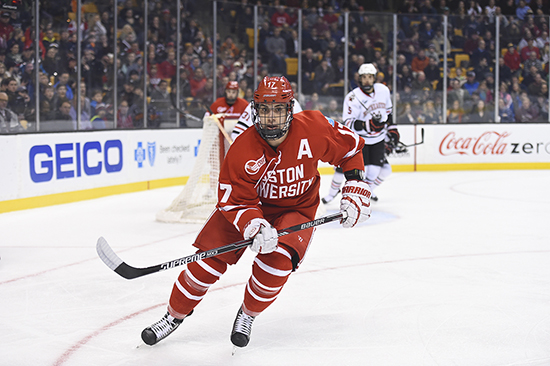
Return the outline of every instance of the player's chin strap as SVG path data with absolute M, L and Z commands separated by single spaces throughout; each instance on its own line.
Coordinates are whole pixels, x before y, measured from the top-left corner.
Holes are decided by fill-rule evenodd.
M 374 83 L 373 86 L 372 84 L 368 90 L 367 89 L 366 87 L 362 87 L 361 85 L 360 89 L 366 94 L 371 94 L 374 90 Z

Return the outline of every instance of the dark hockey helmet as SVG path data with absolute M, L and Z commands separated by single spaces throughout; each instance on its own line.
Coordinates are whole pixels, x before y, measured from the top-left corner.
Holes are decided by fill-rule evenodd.
M 251 103 L 252 121 L 259 134 L 266 140 L 275 140 L 284 136 L 289 130 L 293 115 L 294 94 L 289 81 L 283 76 L 279 77 L 270 77 L 266 76 L 260 83 L 254 94 L 254 98 Z

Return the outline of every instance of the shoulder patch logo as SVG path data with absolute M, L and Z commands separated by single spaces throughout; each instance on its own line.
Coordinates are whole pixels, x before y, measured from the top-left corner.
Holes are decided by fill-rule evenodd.
M 333 128 L 335 124 L 335 121 L 332 119 L 326 116 L 325 117 L 331 126 L 332 124 Z
M 266 160 L 264 155 L 257 160 L 250 160 L 245 163 L 245 171 L 250 175 L 254 175 L 258 173 L 262 166 L 266 165 Z

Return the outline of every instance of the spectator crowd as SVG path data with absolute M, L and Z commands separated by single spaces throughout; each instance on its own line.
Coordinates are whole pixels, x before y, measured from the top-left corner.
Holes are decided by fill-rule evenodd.
M 212 38 L 212 3 L 195 0 L 182 0 L 180 10 L 173 1 L 148 0 L 146 30 L 142 0 L 118 1 L 116 30 L 111 1 L 82 1 L 80 84 L 78 78 L 77 30 L 74 1 L 41 1 L 37 48 L 32 9 L 23 3 L 17 11 L 3 11 L 0 15 L 0 133 L 32 131 L 39 117 L 41 130 L 159 127 L 174 122 L 179 113 L 184 128 L 188 114 L 202 115 L 202 105 L 210 105 L 216 97 L 220 97 L 228 81 L 239 82 L 239 98 L 252 99 L 255 65 L 260 79 L 266 75 L 286 75 L 296 85 L 300 76 L 302 94 L 297 96 L 304 109 L 317 109 L 332 117 L 340 118 L 345 79 L 350 90 L 357 86 L 359 65 L 373 62 L 378 70 L 377 80 L 392 89 L 394 73 L 397 78 L 395 116 L 398 123 L 460 123 L 495 122 L 494 109 L 498 108 L 497 122 L 548 122 L 549 17 L 548 0 L 463 1 L 453 0 L 404 0 L 398 9 L 397 44 L 394 48 L 393 17 L 381 2 L 372 2 L 369 9 L 358 0 L 265 0 L 217 1 L 218 34 Z M 258 5 L 258 58 L 254 59 L 253 45 L 254 5 Z M 344 15 L 349 10 L 349 36 L 345 40 Z M 295 62 L 301 54 L 301 74 L 297 75 Z M 298 31 L 298 8 L 302 11 L 301 35 Z M 177 58 L 178 32 L 181 36 L 179 67 Z M 344 56 L 346 44 L 349 52 L 347 75 Z M 447 38 L 444 35 L 444 14 L 448 20 Z M 443 72 L 443 57 L 447 57 L 448 72 Z M 498 94 L 495 85 L 497 67 L 499 72 Z M 447 99 L 447 111 L 442 111 L 444 94 Z M 497 17 L 500 21 L 500 38 L 496 32 Z M 80 110 L 80 126 L 76 125 Z M 38 71 L 38 86 L 34 80 Z M 397 62 L 393 64 L 394 51 Z

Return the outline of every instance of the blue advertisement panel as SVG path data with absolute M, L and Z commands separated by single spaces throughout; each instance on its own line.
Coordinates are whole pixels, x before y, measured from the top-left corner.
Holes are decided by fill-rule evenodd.
M 92 133 L 74 133 L 4 136 L 0 141 L 0 167 L 2 171 L 0 183 L 4 188 L 0 193 L 0 200 L 7 200 L 138 182 L 188 176 L 192 169 L 201 136 L 201 130 L 163 130 L 159 131 L 108 131 Z

